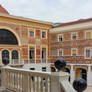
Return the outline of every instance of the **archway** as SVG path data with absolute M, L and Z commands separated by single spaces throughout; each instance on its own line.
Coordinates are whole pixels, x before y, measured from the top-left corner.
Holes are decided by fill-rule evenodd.
M 10 31 L 6 29 L 0 29 L 0 44 L 9 45 L 18 45 L 18 41 L 15 35 Z
M 82 78 L 86 80 L 87 80 L 87 70 L 82 68 L 78 68 L 77 70 L 76 68 L 76 78 Z
M 4 29 L 4 28 L 0 29 L 0 45 L 4 45 L 5 46 L 5 45 L 9 45 L 10 46 L 10 45 L 17 45 L 17 46 L 20 45 L 20 41 L 17 35 L 16 35 L 16 33 L 12 31 L 11 31 L 11 29 Z M 4 50 L 4 51 L 2 51 L 2 63 L 4 61 L 4 58 L 8 58 L 8 59 L 11 59 L 9 58 L 9 53 L 8 50 Z M 17 56 L 16 57 L 13 55 L 13 58 L 15 57 L 15 58 L 17 58 Z M 13 53 L 15 53 L 14 51 Z M 18 55 L 18 54 L 17 54 Z

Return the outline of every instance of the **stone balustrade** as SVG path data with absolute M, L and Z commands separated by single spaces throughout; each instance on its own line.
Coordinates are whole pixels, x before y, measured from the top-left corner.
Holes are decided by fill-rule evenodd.
M 1 69 L 1 74 L 2 78 L 1 76 L 2 83 L 1 83 L 3 88 L 11 90 L 15 92 L 75 92 L 74 90 L 68 81 L 69 75 L 67 73 L 63 72 L 52 72 L 54 73 L 48 72 L 35 71 L 22 69 L 7 67 L 5 67 Z

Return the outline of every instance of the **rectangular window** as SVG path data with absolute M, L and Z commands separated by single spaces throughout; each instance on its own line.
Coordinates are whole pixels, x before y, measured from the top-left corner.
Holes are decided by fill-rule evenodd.
M 85 57 L 87 58 L 91 58 L 91 49 L 90 48 L 86 48 L 85 53 Z
M 28 31 L 29 37 L 35 37 L 35 29 L 33 28 L 29 28 L 29 33 Z
M 42 48 L 42 62 L 46 62 L 46 48 Z
M 34 37 L 34 31 L 30 31 L 29 33 L 30 37 Z
M 60 49 L 58 51 L 58 56 L 63 56 L 63 51 L 64 50 Z
M 75 48 L 73 49 L 72 50 L 72 56 L 77 56 L 77 49 Z
M 71 37 L 72 35 L 72 40 L 77 40 L 78 36 L 77 37 L 77 32 L 76 32 L 72 33 Z
M 63 37 L 60 33 L 58 36 L 58 41 L 61 42 L 63 41 Z
M 91 39 L 91 32 L 86 32 L 86 39 Z
M 35 62 L 35 48 L 30 48 L 29 55 L 29 57 L 31 61 L 29 62 Z
M 42 32 L 42 38 L 46 38 L 46 32 Z

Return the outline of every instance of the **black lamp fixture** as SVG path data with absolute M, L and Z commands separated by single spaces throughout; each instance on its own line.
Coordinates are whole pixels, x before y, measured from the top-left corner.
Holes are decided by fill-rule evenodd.
M 78 92 L 83 92 L 87 87 L 87 83 L 83 78 L 79 78 L 79 79 L 74 80 L 73 85 L 74 89 Z
M 63 69 L 66 65 L 66 61 L 62 58 L 60 58 L 56 60 L 54 64 L 57 70 L 59 71 Z

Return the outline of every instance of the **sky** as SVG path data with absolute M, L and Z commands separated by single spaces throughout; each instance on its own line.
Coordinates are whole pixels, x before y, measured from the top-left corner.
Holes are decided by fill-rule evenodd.
M 44 21 L 52 22 L 57 23 L 55 22 L 59 23 L 63 23 L 67 22 L 74 21 L 81 19 L 92 18 L 92 0 L 1 0 L 0 3 L 4 8 L 6 8 L 11 15 L 20 16 L 27 18 L 28 18 Z

